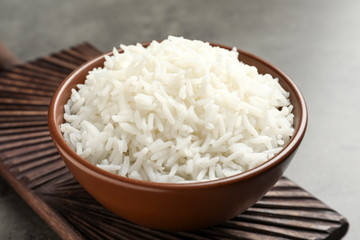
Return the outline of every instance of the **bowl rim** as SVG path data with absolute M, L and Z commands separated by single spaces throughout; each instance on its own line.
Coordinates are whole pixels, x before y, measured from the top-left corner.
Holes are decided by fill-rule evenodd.
M 178 183 L 173 183 L 155 182 L 135 179 L 118 175 L 104 170 L 92 164 L 76 154 L 65 141 L 56 120 L 57 118 L 56 114 L 59 104 L 60 99 L 66 88 L 71 82 L 75 78 L 90 65 L 96 62 L 104 60 L 106 55 L 112 55 L 112 51 L 105 53 L 86 62 L 78 67 L 64 79 L 55 92 L 51 100 L 48 111 L 48 125 L 50 134 L 57 148 L 61 148 L 72 158 L 90 171 L 113 180 L 142 187 L 161 189 L 193 189 L 218 187 L 224 185 L 231 184 L 249 179 L 269 170 L 283 161 L 299 146 L 305 134 L 308 122 L 308 112 L 305 100 L 301 92 L 294 82 L 284 73 L 279 69 L 265 60 L 251 53 L 236 48 L 237 52 L 265 65 L 270 68 L 280 76 L 287 83 L 294 93 L 299 105 L 299 125 L 290 140 L 279 153 L 262 164 L 244 172 L 227 177 L 200 182 Z M 210 45 L 230 50 L 234 48 L 225 45 L 210 42 Z M 146 48 L 151 42 L 140 43 Z M 122 49 L 117 49 L 121 53 Z

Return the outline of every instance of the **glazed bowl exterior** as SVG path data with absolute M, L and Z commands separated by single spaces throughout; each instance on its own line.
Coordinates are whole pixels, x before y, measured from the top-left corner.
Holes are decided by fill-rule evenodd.
M 282 87 L 290 93 L 290 100 L 293 106 L 295 134 L 281 152 L 263 164 L 246 172 L 229 177 L 206 182 L 177 184 L 142 181 L 120 176 L 105 171 L 91 164 L 76 154 L 63 139 L 60 126 L 63 122 L 64 106 L 70 97 L 72 88 L 76 88 L 77 84 L 83 83 L 89 71 L 96 67 L 103 67 L 104 57 L 113 53 L 106 53 L 84 64 L 78 68 L 65 79 L 54 95 L 49 108 L 48 119 L 50 133 L 58 150 L 70 171 L 87 192 L 95 198 L 101 204 L 123 218 L 138 224 L 152 228 L 175 231 L 182 230 L 191 230 L 214 225 L 234 217 L 253 205 L 258 200 L 278 181 L 291 161 L 304 136 L 307 125 L 307 108 L 302 94 L 293 82 L 283 73 L 271 64 L 251 54 L 238 49 L 239 55 L 239 60 L 247 64 L 252 65 L 258 68 L 259 73 L 268 73 L 278 79 Z M 217 46 L 231 50 L 232 48 L 217 44 L 211 44 Z M 145 42 L 144 46 L 150 44 Z

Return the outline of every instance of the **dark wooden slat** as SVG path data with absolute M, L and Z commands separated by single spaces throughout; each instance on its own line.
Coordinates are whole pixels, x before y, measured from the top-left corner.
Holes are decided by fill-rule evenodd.
M 96 48 L 92 45 L 86 42 L 83 43 L 73 48 L 72 49 L 78 52 L 88 59 L 89 60 L 93 58 L 98 56 L 103 53 L 103 52 Z
M 55 147 L 51 148 L 45 149 L 39 149 L 39 151 L 34 152 L 30 154 L 18 156 L 16 156 L 16 158 L 10 159 L 6 159 L 3 155 L 1 156 L 3 159 L 3 163 L 9 168 L 19 164 L 23 164 L 28 162 L 35 161 L 44 157 L 46 157 L 49 155 L 57 154 L 57 151 Z
M 0 105 L 2 104 L 6 105 L 10 105 L 12 104 L 17 106 L 24 105 L 31 106 L 33 109 L 39 106 L 45 106 L 47 109 L 50 102 L 50 100 L 48 97 L 46 100 L 36 99 L 23 99 L 5 98 L 0 98 Z
M 111 223 L 99 229 L 107 229 L 111 228 L 113 233 L 117 235 L 114 237 L 121 237 L 116 233 L 120 233 L 124 236 L 127 236 L 123 234 L 131 232 L 131 233 L 137 236 L 141 239 L 161 239 L 178 240 L 184 238 L 179 238 L 175 236 L 175 234 L 164 232 L 143 227 L 133 224 L 118 217 L 112 213 L 102 207 L 91 198 L 87 197 L 87 201 L 82 202 L 71 200 L 74 198 L 70 195 L 60 199 L 58 198 L 50 198 L 52 203 L 60 210 L 67 211 L 70 205 L 73 213 L 83 217 L 84 214 L 88 215 L 88 219 L 99 219 L 100 217 L 102 223 Z M 113 228 L 111 227 L 112 225 L 117 227 Z M 87 203 L 86 205 L 83 203 Z
M 260 216 L 252 215 L 242 215 L 244 216 L 239 216 L 238 220 L 245 222 L 252 222 L 261 223 L 265 225 L 271 225 L 278 226 L 286 228 L 303 229 L 304 231 L 325 232 L 329 232 L 330 229 L 339 227 L 340 223 L 326 222 L 316 219 L 317 220 L 311 219 L 313 220 L 298 219 L 280 218 L 276 217 L 266 216 L 258 215 Z
M 89 56 L 86 56 L 78 52 L 73 49 L 66 49 L 61 52 L 64 53 L 74 58 L 79 60 L 82 64 L 83 63 L 91 59 L 93 57 Z M 99 52 L 99 56 L 101 54 L 100 50 Z
M 35 108 L 31 105 L 20 105 L 13 104 L 9 105 L 0 105 L 0 112 L 1 110 L 10 111 L 32 111 L 33 108 Z M 45 106 L 36 106 L 39 111 L 41 110 L 46 111 L 47 111 L 48 108 Z
M 33 169 L 38 172 L 39 168 L 44 168 L 45 165 L 49 163 L 56 162 L 62 162 L 61 158 L 57 155 L 52 155 L 54 156 L 49 156 L 45 158 L 41 159 L 36 159 L 36 161 L 28 162 L 25 163 L 11 168 L 10 171 L 15 174 L 18 175 L 22 174 L 22 173 L 30 170 Z
M 47 115 L 47 111 L 41 110 L 28 110 L 30 111 L 22 110 L 0 110 L 0 115 L 7 116 L 35 116 L 42 115 L 46 116 Z
M 67 72 L 59 72 L 55 70 L 42 66 L 37 65 L 37 63 L 35 62 L 29 62 L 31 63 L 27 63 L 19 67 L 21 72 L 21 69 L 25 69 L 29 71 L 33 71 L 38 73 L 54 77 L 55 78 L 48 78 L 49 81 L 60 82 L 63 80 L 61 79 L 65 79 L 68 74 Z
M 298 188 L 286 189 L 279 191 L 278 188 L 275 188 L 264 197 L 267 198 L 275 197 L 280 198 L 312 198 L 314 197 L 310 194 Z
M 7 128 L 20 128 L 24 127 L 41 126 L 45 126 L 48 124 L 46 120 L 39 120 L 39 118 L 30 119 L 26 119 L 23 121 L 18 121 L 22 119 L 19 119 L 13 118 L 13 121 L 5 122 L 6 121 L 1 121 L 1 118 L 0 121 L 0 129 Z
M 53 179 L 57 176 L 67 173 L 66 169 L 65 168 L 65 163 L 62 161 L 56 161 L 48 163 L 47 163 L 42 166 L 40 171 L 37 169 L 32 169 L 28 171 L 24 172 L 22 172 L 16 176 L 18 176 L 26 182 L 29 188 L 40 185 L 39 184 L 39 182 L 34 183 L 34 180 L 39 180 L 41 184 L 42 183 L 46 182 Z M 57 170 L 61 170 L 61 172 L 56 175 L 53 173 L 59 171 Z
M 238 240 L 236 239 L 253 240 L 257 239 L 266 240 L 270 240 L 287 239 L 285 238 L 279 238 L 279 236 L 273 236 L 269 234 L 265 233 L 256 232 L 252 232 L 247 229 L 244 230 L 239 228 L 240 229 L 230 229 L 232 228 L 227 229 L 221 228 L 220 231 L 218 227 L 214 227 L 214 228 L 202 230 L 199 234 L 208 236 L 209 239 L 213 238 L 215 235 L 215 239 L 219 239 L 220 240 L 225 239 Z
M 85 190 L 81 187 L 81 186 L 74 178 L 71 174 L 72 173 L 68 172 L 69 173 L 61 177 L 63 178 L 58 178 L 55 180 L 53 180 L 51 184 L 45 184 L 40 187 L 37 188 L 36 191 L 39 194 L 45 197 L 51 196 L 60 197 L 68 196 L 70 193 L 75 195 L 80 192 L 84 193 Z
M 328 235 L 327 233 L 323 233 L 312 231 L 300 229 L 294 229 L 281 227 L 258 223 L 252 223 L 237 221 L 230 221 L 219 225 L 222 227 L 221 231 L 230 232 L 236 230 L 236 229 L 245 230 L 248 232 L 253 232 L 257 233 L 258 232 L 264 234 L 276 236 L 283 238 L 308 240 L 313 239 L 325 239 Z
M 325 221 L 334 222 L 340 222 L 343 217 L 337 213 L 332 210 L 325 211 L 325 210 L 321 211 L 315 210 L 308 209 L 310 210 L 290 209 L 281 209 L 261 208 L 252 207 L 243 214 L 250 215 L 254 215 L 275 216 L 280 218 L 303 219 L 309 219 Z
M 27 94 L 31 95 L 40 96 L 52 97 L 53 93 L 48 91 L 41 90 L 28 88 L 24 87 L 16 86 L 12 86 L 4 84 L 1 84 L 0 87 L 0 91 L 15 92 L 13 93 L 22 94 Z
M 2 152 L 8 151 L 11 149 L 13 149 L 30 145 L 34 145 L 39 144 L 46 142 L 52 142 L 51 138 L 49 135 L 45 135 L 45 136 L 37 138 L 33 138 L 21 141 L 10 142 L 6 142 L 0 145 L 0 151 L 4 151 Z
M 67 76 L 70 72 L 71 74 L 72 69 L 64 68 L 63 69 L 60 65 L 59 67 L 58 65 L 41 58 L 42 59 L 37 60 L 37 61 L 32 63 L 32 64 L 42 68 L 46 68 L 50 70 L 65 74 Z
M 291 199 L 291 202 L 287 199 L 281 199 L 267 198 L 263 199 L 259 200 L 255 205 L 256 207 L 269 208 L 273 208 L 294 209 L 300 209 L 298 208 L 307 209 L 318 209 L 327 210 L 330 208 L 324 204 L 325 203 L 320 202 L 315 199 Z
M 21 180 L 27 182 L 27 187 L 32 190 L 42 185 L 43 184 L 48 184 L 55 179 L 59 177 L 61 177 L 67 174 L 68 174 L 68 169 L 64 166 L 62 167 L 60 163 L 62 163 L 63 162 L 59 162 L 56 169 L 50 169 L 54 171 L 52 171 L 47 174 L 38 174 L 36 177 L 38 178 L 33 178 L 33 176 L 31 176 L 31 179 L 27 178 L 28 176 L 23 177 L 25 178 L 21 178 Z
M 30 126 L 34 126 L 33 122 L 41 121 L 45 120 L 46 122 L 47 120 L 46 116 L 37 115 L 31 116 L 12 116 L 0 115 L 0 127 L 3 128 L 3 126 L 14 127 L 19 126 L 17 127 Z M 11 125 L 13 124 L 17 125 L 15 126 Z
M 49 101 L 50 99 L 50 97 L 48 96 L 43 96 L 28 94 L 16 92 L 11 91 L 7 91 L 6 87 L 5 86 L 4 90 L 0 90 L 0 96 L 6 98 L 12 98 L 15 100 L 19 99 L 26 100 L 32 100 L 30 99 L 38 100 Z
M 51 64 L 55 65 L 63 69 L 66 69 L 71 72 L 73 70 L 76 68 L 77 68 L 78 65 L 62 60 L 59 58 L 52 56 L 45 56 L 47 57 L 43 57 L 41 61 L 47 62 Z
M 64 51 L 62 51 L 58 53 L 51 56 L 58 59 L 62 61 L 68 62 L 72 64 L 76 67 L 77 67 L 83 63 L 84 63 L 84 60 L 78 58 L 71 55 Z
M 26 77 L 33 80 L 50 85 L 56 86 L 60 82 L 66 77 L 66 75 L 60 74 L 57 72 L 50 71 L 47 69 L 38 68 L 37 66 L 31 65 L 30 63 L 26 63 L 23 65 L 17 66 L 5 72 L 1 73 L 0 74 L 2 76 L 6 78 L 12 78 L 12 76 L 19 76 Z
M 71 212 L 69 211 L 64 211 L 64 217 L 77 228 L 80 232 L 85 232 L 86 239 L 102 240 L 105 239 L 112 239 L 105 233 L 101 233 L 98 228 L 94 227 L 86 221 L 85 221 L 77 216 L 73 216 L 75 215 Z M 125 239 L 129 237 L 130 236 L 123 237 L 119 239 Z
M 54 145 L 52 141 L 47 141 L 49 142 L 41 142 L 35 145 L 22 146 L 20 147 L 4 151 L 2 152 L 3 157 L 10 159 L 15 157 L 24 155 L 31 154 L 38 151 L 43 150 L 54 147 Z
M 239 237 L 240 235 L 235 236 L 230 234 L 218 232 L 211 229 L 202 229 L 204 230 L 189 232 L 178 232 L 174 233 L 174 235 L 179 236 L 180 239 L 189 239 L 198 240 L 217 239 L 222 239 L 220 240 L 227 239 L 239 239 Z M 242 234 L 241 237 L 241 239 L 245 239 L 246 234 Z
M 58 86 L 57 82 L 51 81 L 50 82 L 47 75 L 40 76 L 42 75 L 38 74 L 37 73 L 35 77 L 17 73 L 8 72 L 3 74 L 2 75 L 0 79 L 1 82 L 6 80 L 27 86 L 28 85 L 29 87 L 34 86 L 43 87 L 41 86 L 46 86 L 52 89 L 56 88 Z
M 0 135 L 0 144 L 5 142 L 14 141 L 18 141 L 27 140 L 33 138 L 41 137 L 43 136 L 47 136 L 49 135 L 48 131 L 43 131 L 39 132 L 29 132 L 31 133 L 26 132 L 21 134 L 20 133 L 15 135 L 6 136 Z
M 48 127 L 46 126 L 30 126 L 32 127 L 20 128 L 15 128 L 1 129 L 0 131 L 0 135 L 4 137 L 6 135 L 16 135 L 24 133 L 36 132 L 40 132 L 45 131 L 43 132 L 48 132 Z

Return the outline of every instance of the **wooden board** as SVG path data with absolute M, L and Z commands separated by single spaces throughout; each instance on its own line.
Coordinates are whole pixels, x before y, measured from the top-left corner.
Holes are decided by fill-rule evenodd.
M 73 177 L 61 159 L 49 135 L 47 124 L 47 108 L 53 93 L 66 76 L 78 66 L 88 60 L 102 53 L 87 42 L 74 47 L 66 49 L 54 54 L 40 58 L 34 61 L 16 66 L 0 73 L 0 173 L 18 193 L 53 229 L 62 239 L 218 239 L 339 239 L 344 236 L 348 228 L 348 222 L 344 217 L 320 201 L 287 178 L 283 177 L 265 196 L 252 207 L 242 214 L 228 221 L 213 227 L 190 232 L 166 232 L 145 228 L 129 222 L 117 216 L 106 209 L 93 199 L 78 183 Z

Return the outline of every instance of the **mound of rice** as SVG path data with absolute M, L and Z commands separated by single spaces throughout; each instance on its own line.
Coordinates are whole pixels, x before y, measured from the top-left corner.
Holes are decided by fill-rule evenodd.
M 292 107 L 288 94 L 271 75 L 258 73 L 256 68 L 239 62 L 236 49 L 230 51 L 199 41 L 170 36 L 160 43 L 153 41 L 146 49 L 139 44 L 131 46 L 119 46 L 125 51 L 121 54 L 114 48 L 112 57 L 107 56 L 103 67 L 90 71 L 84 84 L 78 85 L 78 89 L 72 89 L 71 97 L 65 106 L 64 123 L 60 126 L 65 140 L 77 154 L 98 167 L 110 172 L 132 178 L 151 181 L 176 183 L 213 180 L 237 174 L 260 165 L 279 152 L 294 133 Z

